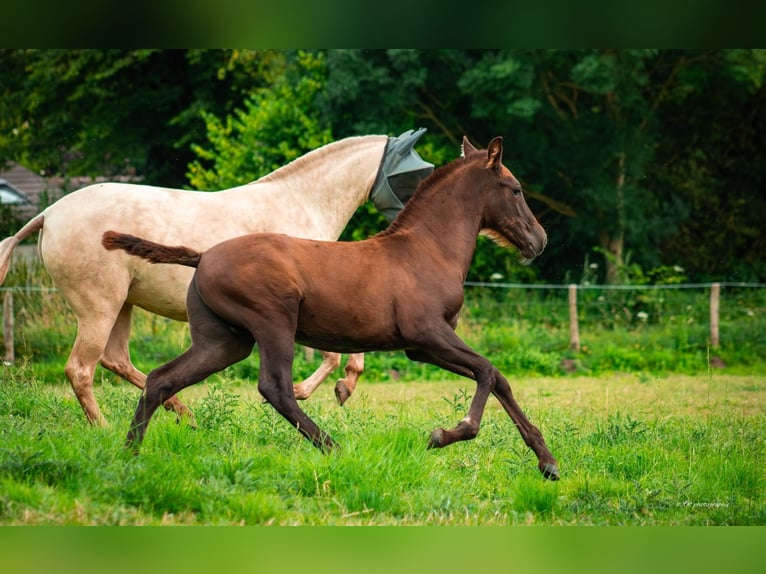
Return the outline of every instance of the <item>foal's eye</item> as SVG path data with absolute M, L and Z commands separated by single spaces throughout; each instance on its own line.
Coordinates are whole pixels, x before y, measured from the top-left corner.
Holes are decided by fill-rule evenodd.
M 516 196 L 520 195 L 522 192 L 522 191 L 521 187 L 516 187 L 512 189 L 513 194 Z

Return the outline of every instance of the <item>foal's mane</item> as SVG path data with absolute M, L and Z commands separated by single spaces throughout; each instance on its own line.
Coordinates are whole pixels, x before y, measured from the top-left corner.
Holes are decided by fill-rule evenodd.
M 412 196 L 407 202 L 402 210 L 386 229 L 378 233 L 375 237 L 383 237 L 392 234 L 404 227 L 408 226 L 411 219 L 419 217 L 418 214 L 425 206 L 428 202 L 424 200 L 433 194 L 439 183 L 443 180 L 451 176 L 455 172 L 469 164 L 470 159 L 459 157 L 444 165 L 435 169 L 429 176 L 420 183 Z
M 362 140 L 372 136 L 355 136 L 336 141 L 330 142 L 295 159 L 251 183 L 258 183 L 269 182 L 292 176 L 296 172 L 304 171 L 312 165 L 317 164 L 326 160 L 326 156 L 340 152 L 357 145 Z

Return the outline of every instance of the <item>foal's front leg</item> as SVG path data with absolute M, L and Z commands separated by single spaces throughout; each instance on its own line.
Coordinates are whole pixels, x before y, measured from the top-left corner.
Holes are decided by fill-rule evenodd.
M 466 416 L 458 423 L 454 429 L 449 430 L 440 428 L 433 431 L 430 438 L 428 448 L 442 448 L 455 442 L 473 439 L 478 435 L 487 400 L 492 389 L 493 382 L 489 374 L 484 372 L 476 377 L 477 388 Z
M 493 367 L 485 358 L 478 354 L 469 347 L 451 329 L 442 335 L 447 342 L 439 347 L 432 346 L 428 349 L 409 350 L 405 353 L 410 359 L 433 364 L 460 375 L 474 379 L 478 385 L 467 414 L 454 429 L 449 430 L 440 428 L 433 431 L 429 441 L 429 448 L 441 448 L 455 442 L 472 439 L 477 436 L 486 403 L 494 385 Z
M 527 418 L 513 397 L 510 386 L 500 372 L 487 360 L 474 352 L 456 336 L 454 338 L 461 343 L 453 350 L 437 352 L 420 350 L 406 351 L 410 359 L 432 363 L 460 375 L 476 379 L 477 383 L 477 390 L 466 417 L 452 430 L 436 429 L 431 435 L 428 448 L 441 448 L 455 442 L 474 438 L 478 433 L 483 412 L 490 392 L 496 396 L 517 427 L 525 442 L 535 453 L 539 459 L 538 467 L 545 478 L 558 481 L 559 473 L 557 461 L 548 449 L 540 431 Z

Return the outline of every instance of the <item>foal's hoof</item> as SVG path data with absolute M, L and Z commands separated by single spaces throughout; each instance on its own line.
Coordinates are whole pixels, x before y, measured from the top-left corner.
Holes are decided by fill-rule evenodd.
M 559 480 L 560 477 L 558 468 L 556 464 L 552 463 L 544 463 L 540 462 L 538 466 L 544 478 L 554 481 Z
M 313 441 L 315 446 L 324 454 L 329 454 L 340 450 L 340 445 L 328 437 L 327 439 L 323 440 Z
M 335 395 L 338 402 L 340 406 L 343 406 L 346 400 L 351 396 L 351 392 L 343 381 L 339 380 L 336 384 L 335 389 Z
M 136 441 L 137 440 L 129 435 L 125 443 L 125 448 L 129 453 L 135 457 L 139 455 L 140 448 L 140 444 Z
M 441 448 L 444 444 L 444 429 L 439 428 L 433 431 L 431 434 L 428 445 L 427 449 L 437 448 Z

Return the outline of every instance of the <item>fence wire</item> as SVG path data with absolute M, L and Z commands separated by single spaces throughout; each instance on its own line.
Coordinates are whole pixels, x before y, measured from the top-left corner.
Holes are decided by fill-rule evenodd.
M 463 284 L 467 287 L 474 287 L 504 289 L 535 290 L 567 290 L 573 285 L 579 290 L 666 290 L 689 289 L 705 289 L 717 284 L 722 288 L 728 287 L 745 288 L 766 288 L 766 283 L 744 282 L 716 282 L 672 284 L 618 284 L 614 285 L 606 284 L 537 284 L 467 281 Z M 19 292 L 57 292 L 58 288 L 27 285 L 25 286 L 0 286 L 0 292 L 8 291 Z
M 620 284 L 616 285 L 602 284 L 534 284 L 466 281 L 464 285 L 472 287 L 481 287 L 515 289 L 553 290 L 558 289 L 568 289 L 573 285 L 579 290 L 651 290 L 674 289 L 693 289 L 710 288 L 716 284 L 722 287 L 766 288 L 766 283 L 738 282 L 685 283 L 681 284 Z

